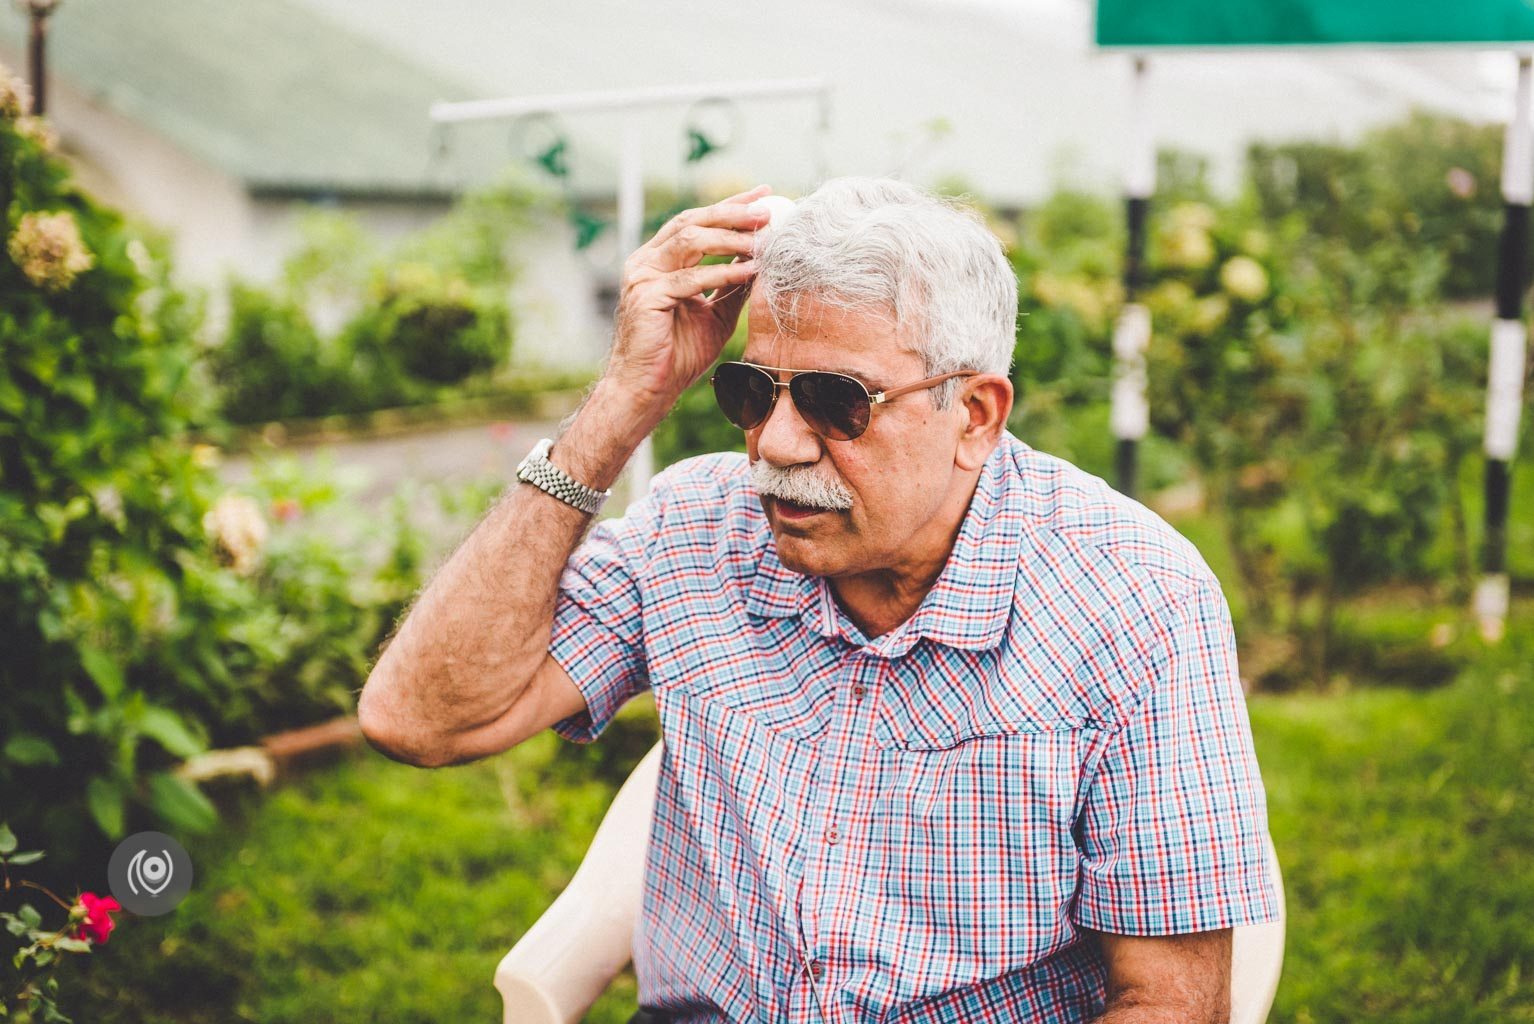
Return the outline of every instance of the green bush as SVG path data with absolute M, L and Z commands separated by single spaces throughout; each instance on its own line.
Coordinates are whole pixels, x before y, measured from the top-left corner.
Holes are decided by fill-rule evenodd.
M 230 289 L 229 327 L 224 342 L 209 352 L 208 365 L 222 397 L 222 413 L 234 423 L 249 423 L 314 415 L 329 403 L 339 382 L 332 379 L 334 359 L 328 357 L 320 338 L 301 305 L 291 299 L 237 282 Z
M 1403 121 L 1371 131 L 1355 147 L 1313 142 L 1255 145 L 1249 150 L 1250 178 L 1264 220 L 1274 223 L 1290 219 L 1303 224 L 1309 234 L 1380 256 L 1407 274 L 1427 254 L 1443 263 L 1440 294 L 1452 298 L 1482 296 L 1492 292 L 1502 220 L 1500 175 L 1503 128 L 1496 124 L 1474 124 L 1420 111 Z
M 208 623 L 210 609 L 186 602 L 189 578 L 215 578 L 221 571 L 203 526 L 215 483 L 184 439 L 189 429 L 209 422 L 191 337 L 197 310 L 169 284 L 161 250 L 72 186 L 39 123 L 0 116 L 0 326 L 0 628 L 7 654 L 0 662 L 0 794 L 15 827 L 66 853 L 91 849 L 91 835 L 118 835 L 142 811 L 183 828 L 207 823 L 210 809 L 199 793 L 163 770 L 173 761 L 202 749 L 206 736 L 199 723 L 182 714 L 180 698 L 189 685 L 207 690 L 203 651 L 184 638 Z
M 309 214 L 301 223 L 302 242 L 285 263 L 279 282 L 269 287 L 236 281 L 230 284 L 230 324 L 226 336 L 206 352 L 227 418 L 239 424 L 360 412 L 432 402 L 452 396 L 455 388 L 484 379 L 511 362 L 513 327 L 506 296 L 517 274 L 509 246 L 546 204 L 536 195 L 509 183 L 473 195 L 433 225 L 389 248 L 369 238 L 353 216 L 326 211 Z M 339 330 L 326 333 L 314 326 L 319 312 L 343 317 Z
M 172 286 L 162 248 L 74 187 L 38 125 L 4 116 L 0 125 L 0 515 L 0 694 L 0 802 L 14 826 L 58 852 L 45 867 L 63 877 L 75 865 L 105 863 L 107 841 L 149 824 L 191 834 L 212 826 L 215 810 L 199 791 L 170 771 L 178 761 L 214 745 L 250 742 L 264 733 L 348 711 L 374 648 L 419 583 L 424 538 L 404 522 L 403 507 L 376 523 L 362 512 L 340 525 L 348 543 L 338 544 L 329 505 L 345 499 L 340 487 L 277 465 L 240 493 L 222 493 L 215 473 L 217 450 L 188 438 L 220 431 L 194 339 L 199 309 Z M 373 542 L 370 559 L 356 549 L 357 537 Z M 289 344 L 268 336 L 250 344 Z
M 373 360 L 377 365 L 387 367 L 394 376 L 437 385 L 453 384 L 507 363 L 510 353 L 509 315 L 503 305 L 476 294 L 463 278 L 446 278 L 428 265 L 404 263 L 391 269 L 372 286 L 367 307 L 343 332 L 347 348 L 355 357 Z

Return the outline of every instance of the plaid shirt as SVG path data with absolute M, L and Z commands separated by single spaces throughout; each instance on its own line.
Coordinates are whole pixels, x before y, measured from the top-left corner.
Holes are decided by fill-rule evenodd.
M 1265 871 L 1266 806 L 1238 675 L 1233 633 L 1220 585 L 1194 547 L 1159 518 L 1094 477 L 1007 434 L 988 459 L 948 563 L 914 616 L 871 641 L 841 612 L 826 582 L 783 567 L 742 454 L 707 455 L 671 466 L 623 518 L 596 524 L 561 578 L 550 651 L 583 692 L 589 708 L 553 727 L 568 740 L 591 743 L 630 697 L 652 689 L 665 744 L 634 957 L 641 1005 L 701 1022 L 853 1022 L 1090 1021 L 1106 1007 L 1106 964 L 1088 929 L 1141 936 L 1199 931 L 1277 919 L 1276 895 Z

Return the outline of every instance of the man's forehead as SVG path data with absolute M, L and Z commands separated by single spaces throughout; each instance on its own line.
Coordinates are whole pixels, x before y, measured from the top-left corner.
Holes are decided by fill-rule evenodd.
M 747 341 L 744 358 L 752 362 L 768 362 L 786 345 L 824 350 L 812 356 L 806 351 L 801 358 L 810 358 L 815 365 L 794 366 L 789 368 L 832 370 L 849 374 L 871 383 L 880 382 L 895 362 L 903 365 L 920 354 L 889 315 L 873 310 L 846 307 L 800 295 L 795 302 L 783 304 L 776 318 L 764 299 L 753 294 L 749 307 Z

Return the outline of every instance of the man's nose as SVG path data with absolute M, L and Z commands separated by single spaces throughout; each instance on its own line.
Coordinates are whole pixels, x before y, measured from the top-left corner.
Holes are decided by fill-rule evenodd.
M 758 454 L 772 465 L 783 467 L 817 462 L 822 454 L 820 437 L 810 428 L 799 414 L 786 390 L 781 390 L 767 419 L 758 429 L 757 444 Z

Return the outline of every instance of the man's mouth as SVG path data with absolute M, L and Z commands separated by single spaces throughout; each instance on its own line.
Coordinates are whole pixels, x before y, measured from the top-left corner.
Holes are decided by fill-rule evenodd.
M 787 520 L 796 520 L 805 519 L 828 510 L 813 506 L 803 505 L 783 498 L 773 497 L 771 501 L 779 516 Z

